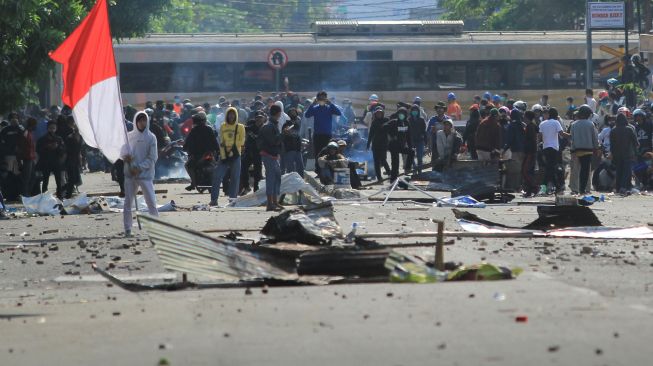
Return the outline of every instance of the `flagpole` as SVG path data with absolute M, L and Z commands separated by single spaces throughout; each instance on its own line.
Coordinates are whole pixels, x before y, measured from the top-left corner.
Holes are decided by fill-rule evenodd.
M 127 146 L 131 157 L 131 147 L 129 142 L 127 130 L 125 125 L 124 106 L 123 108 L 122 95 L 119 80 L 120 76 L 118 72 L 119 69 L 115 57 L 115 52 L 113 52 L 113 58 L 114 66 L 116 70 L 116 82 L 118 90 L 118 94 L 121 114 L 121 118 Z M 138 186 L 134 193 L 134 205 L 137 215 L 139 211 L 137 196 L 138 190 Z M 139 230 L 143 230 L 140 221 L 141 220 L 136 220 L 138 225 Z M 109 7 L 108 2 L 105 1 L 105 5 L 107 9 L 107 15 L 109 15 Z M 111 36 L 112 42 L 112 51 L 113 49 L 113 39 Z M 112 29 L 109 29 L 110 34 Z M 136 125 L 134 128 L 138 128 Z M 129 165 L 132 163 L 126 163 Z

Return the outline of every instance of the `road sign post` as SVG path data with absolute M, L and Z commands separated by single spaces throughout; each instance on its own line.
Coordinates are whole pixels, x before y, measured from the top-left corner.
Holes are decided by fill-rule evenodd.
M 586 88 L 591 88 L 593 79 L 592 54 L 592 44 L 591 31 L 594 29 L 623 29 L 625 32 L 625 44 L 626 48 L 624 57 L 628 57 L 628 30 L 626 18 L 626 5 L 624 1 L 614 2 L 597 2 L 587 1 L 586 23 L 587 52 L 586 59 Z
M 276 91 L 280 91 L 281 79 L 281 70 L 287 65 L 288 61 L 288 57 L 285 51 L 281 49 L 272 49 L 268 54 L 267 60 L 269 66 L 275 70 L 275 87 Z

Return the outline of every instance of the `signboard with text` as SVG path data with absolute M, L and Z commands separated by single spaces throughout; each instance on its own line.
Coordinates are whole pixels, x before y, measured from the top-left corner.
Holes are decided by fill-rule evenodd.
M 623 29 L 625 26 L 625 6 L 624 2 L 588 2 L 588 12 L 590 29 Z

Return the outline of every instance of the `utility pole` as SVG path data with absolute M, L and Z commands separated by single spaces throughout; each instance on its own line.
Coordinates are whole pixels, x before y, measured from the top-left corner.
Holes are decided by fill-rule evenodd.
M 592 43 L 590 11 L 589 0 L 586 3 L 586 17 L 585 21 L 586 35 L 586 73 L 585 71 L 586 80 L 585 89 L 591 89 L 593 84 L 592 55 Z

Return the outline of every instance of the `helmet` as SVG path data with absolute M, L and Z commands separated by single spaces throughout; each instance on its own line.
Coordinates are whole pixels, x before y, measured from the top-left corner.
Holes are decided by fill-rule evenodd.
M 338 149 L 338 143 L 334 141 L 328 143 L 327 148 L 332 149 Z
M 638 108 L 639 109 L 635 109 L 632 114 L 634 116 L 632 117 L 639 115 L 643 116 L 644 118 L 646 115 L 646 114 L 643 110 Z
M 531 109 L 533 111 L 538 111 L 542 112 L 543 111 L 543 107 L 539 104 L 534 104 Z
M 490 100 L 492 97 L 491 93 L 488 91 L 486 91 L 483 95 L 483 99 Z
M 630 110 L 626 107 L 621 107 L 618 109 L 618 113 L 622 113 L 623 114 L 627 117 L 629 118 L 632 117 L 632 114 Z
M 448 98 L 449 100 L 456 99 L 456 97 L 455 93 L 452 92 L 448 94 Z
M 504 113 L 508 115 L 510 115 L 510 111 L 511 112 L 509 108 L 505 106 L 501 106 L 503 107 L 499 108 L 499 111 Z
M 347 131 L 347 133 L 349 138 L 351 139 L 360 137 L 360 134 L 358 130 L 354 128 L 352 128 Z
M 376 94 L 372 94 L 371 96 L 370 94 L 369 101 L 378 101 L 379 99 L 379 98 Z
M 614 78 L 611 78 L 607 80 L 607 84 L 611 86 L 615 86 L 619 84 L 619 81 L 618 80 Z
M 588 118 L 592 116 L 593 112 L 591 108 L 586 104 L 584 104 L 580 106 L 577 111 L 579 117 L 582 118 Z
M 609 94 L 607 91 L 603 90 L 598 93 L 599 100 L 605 99 L 606 98 L 610 95 Z
M 523 112 L 525 112 L 527 109 L 527 103 L 523 101 L 520 100 L 513 103 L 513 107 Z
M 422 97 L 416 96 L 414 99 L 414 103 L 418 103 L 422 101 L 421 98 Z
M 500 95 L 499 97 L 498 93 L 496 96 L 495 94 L 492 98 L 493 101 L 496 102 L 500 102 L 502 99 Z
M 191 117 L 194 125 L 197 125 L 206 123 L 207 119 L 206 113 L 202 111 L 201 111 Z

